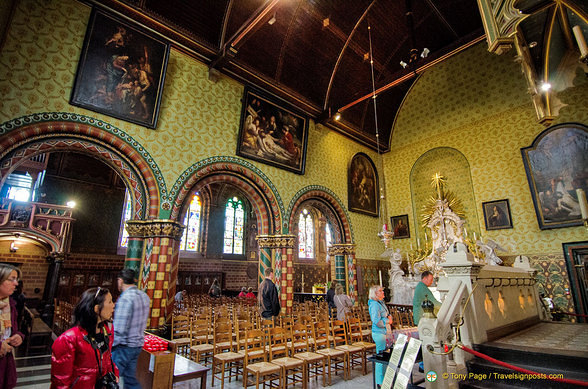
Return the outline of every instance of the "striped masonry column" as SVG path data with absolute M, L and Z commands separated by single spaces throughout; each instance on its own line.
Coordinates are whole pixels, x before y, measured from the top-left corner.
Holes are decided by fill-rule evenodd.
M 256 239 L 258 243 L 259 251 L 259 262 L 258 285 L 263 281 L 265 277 L 264 273 L 265 269 L 272 266 L 272 252 L 271 235 L 257 235 Z
M 334 244 L 329 247 L 328 252 L 329 256 L 334 259 L 335 275 L 334 280 L 342 285 L 347 294 L 351 293 L 350 292 L 350 280 L 348 272 L 347 256 L 352 253 L 354 253 L 355 248 L 355 244 Z
M 280 260 L 280 277 L 279 281 L 281 286 L 279 290 L 280 294 L 280 301 L 283 312 L 290 313 L 292 312 L 293 302 L 293 252 L 296 236 L 294 235 L 275 235 L 274 239 L 274 243 L 276 247 L 276 256 L 279 252 Z
M 281 296 L 282 286 L 281 280 L 283 279 L 282 275 L 283 271 L 282 266 L 282 251 L 277 248 L 273 248 L 272 250 L 274 261 L 273 259 L 274 267 L 274 282 L 276 286 L 278 293 L 278 297 Z M 283 299 L 280 297 L 280 302 Z
M 129 236 L 128 239 L 126 255 L 124 264 L 124 268 L 130 268 L 134 270 L 138 281 L 140 278 L 140 269 L 144 245 L 144 237 L 142 231 L 141 224 L 135 224 L 134 222 L 141 220 L 130 220 L 125 224 L 125 228 Z
M 286 253 L 286 277 L 282 282 L 285 287 L 286 293 L 285 305 L 287 314 L 291 314 L 293 309 L 294 285 L 294 274 L 293 260 L 294 246 L 295 239 L 293 236 L 292 241 L 293 242 L 292 247 L 284 248 L 283 249 Z
M 146 221 L 133 221 L 136 226 L 141 227 L 145 242 L 145 246 L 140 271 L 139 288 L 143 289 L 149 297 L 151 302 L 151 308 L 147 328 L 152 331 L 162 329 L 171 317 L 173 305 L 169 305 L 173 300 L 176 285 L 179 257 L 179 251 L 174 249 L 176 244 L 181 238 L 184 226 L 172 220 L 148 220 Z
M 357 301 L 358 294 L 357 289 L 357 276 L 356 267 L 355 248 L 355 244 L 352 250 L 347 256 L 347 263 L 348 285 L 348 295 L 354 302 Z

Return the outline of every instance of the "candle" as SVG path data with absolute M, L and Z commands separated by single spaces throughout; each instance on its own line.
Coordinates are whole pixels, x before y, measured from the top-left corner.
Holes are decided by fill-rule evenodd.
M 304 275 L 302 272 L 301 277 L 301 283 L 304 284 Z
M 411 241 L 410 246 L 411 251 L 413 251 L 413 245 Z
M 327 270 L 326 277 L 326 284 L 328 284 L 329 280 L 328 272 Z
M 573 27 L 573 32 L 575 36 L 579 49 L 580 49 L 581 57 L 584 57 L 588 55 L 588 46 L 584 37 L 580 26 L 577 25 Z
M 577 189 L 576 191 L 581 211 L 582 219 L 586 220 L 587 218 L 588 220 L 588 204 L 587 200 L 586 195 L 583 189 Z
M 467 239 L 468 235 L 467 230 L 464 226 L 464 235 Z
M 417 249 L 420 249 L 420 238 L 417 238 Z
M 425 242 L 429 241 L 428 240 L 428 236 L 426 232 L 425 233 Z
M 474 242 L 476 242 L 476 234 L 475 230 L 473 234 L 474 238 Z
M 380 286 L 383 286 L 382 277 L 382 273 L 380 269 L 379 272 L 379 278 Z

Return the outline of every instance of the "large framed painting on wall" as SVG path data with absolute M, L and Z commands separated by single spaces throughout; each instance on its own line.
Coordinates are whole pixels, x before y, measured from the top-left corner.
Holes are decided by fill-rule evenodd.
M 244 91 L 243 103 L 237 147 L 237 155 L 281 168 L 299 174 L 304 174 L 308 129 L 308 118 L 283 101 L 278 101 L 248 87 Z
M 539 227 L 543 229 L 557 228 L 582 225 L 581 212 L 576 189 L 588 190 L 588 127 L 577 123 L 564 123 L 546 129 L 534 140 L 531 146 L 521 149 L 524 164 L 537 216 Z
M 370 157 L 363 153 L 356 153 L 353 157 L 349 165 L 348 172 L 348 208 L 352 211 L 378 217 L 379 213 L 379 199 L 378 192 L 379 184 L 377 171 L 373 162 Z
M 169 43 L 155 35 L 128 21 L 111 16 L 97 9 L 93 9 L 87 30 L 84 43 L 70 100 L 70 104 L 150 128 L 155 128 L 160 104 L 169 52 Z

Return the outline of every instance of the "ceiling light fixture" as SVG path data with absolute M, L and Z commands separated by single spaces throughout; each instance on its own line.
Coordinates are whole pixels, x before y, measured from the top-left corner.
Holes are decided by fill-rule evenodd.
M 550 90 L 552 86 L 551 85 L 549 82 L 544 82 L 540 85 L 540 89 L 544 92 L 546 92 Z
M 337 112 L 334 116 L 334 120 L 339 121 L 341 117 L 341 113 L 339 112 Z
M 276 21 L 276 14 L 275 12 L 269 20 L 268 19 L 268 24 L 271 25 L 273 25 Z
M 76 202 L 72 200 L 71 200 L 67 202 L 66 205 L 66 206 L 70 208 L 74 208 L 76 206 Z

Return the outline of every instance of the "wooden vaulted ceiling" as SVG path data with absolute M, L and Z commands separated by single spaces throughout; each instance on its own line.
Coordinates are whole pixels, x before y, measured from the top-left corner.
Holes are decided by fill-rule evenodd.
M 374 85 L 377 92 L 377 109 L 380 151 L 388 151 L 392 126 L 399 107 L 415 79 L 414 75 L 456 50 L 480 39 L 483 35 L 482 23 L 476 1 L 470 0 L 165 0 L 101 0 L 93 3 L 110 8 L 160 32 L 181 48 L 193 54 L 215 71 L 228 74 L 250 85 L 288 101 L 317 121 L 372 148 L 377 148 L 372 92 L 372 79 L 369 55 L 371 38 L 374 67 Z M 425 47 L 431 51 L 427 58 L 421 58 L 420 54 Z M 338 122 L 332 117 L 339 109 L 342 115 Z M 417 56 L 409 63 L 411 48 Z M 401 60 L 409 64 L 405 69 L 400 66 Z

